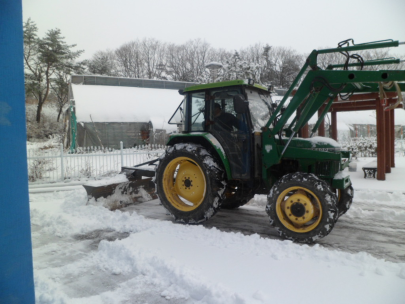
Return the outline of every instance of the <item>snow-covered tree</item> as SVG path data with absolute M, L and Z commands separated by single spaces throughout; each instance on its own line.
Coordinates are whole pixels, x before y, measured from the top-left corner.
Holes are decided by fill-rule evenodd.
M 284 88 L 288 88 L 291 84 L 299 72 L 303 63 L 303 56 L 299 54 L 294 50 L 289 48 L 279 47 L 275 47 L 270 49 L 267 58 L 268 62 L 266 68 L 266 72 L 265 79 L 271 82 L 276 86 Z
M 237 51 L 235 51 L 231 58 L 227 60 L 223 65 L 223 68 L 219 72 L 218 81 L 232 80 L 241 79 L 253 79 L 256 83 L 261 83 L 260 75 L 261 73 L 261 67 L 257 64 L 252 62 L 248 62 L 242 59 Z
M 116 60 L 116 57 L 114 51 L 108 50 L 104 51 L 97 51 L 87 63 L 88 69 L 88 71 L 92 74 L 110 76 L 118 76 Z

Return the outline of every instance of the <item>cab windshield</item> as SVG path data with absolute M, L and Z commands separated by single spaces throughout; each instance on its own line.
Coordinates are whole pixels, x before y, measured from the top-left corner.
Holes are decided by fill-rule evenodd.
M 253 132 L 260 132 L 261 128 L 265 126 L 269 119 L 271 114 L 271 99 L 270 94 L 264 94 L 258 91 L 250 89 L 247 89 L 246 91 L 249 103 L 249 107 L 253 126 Z

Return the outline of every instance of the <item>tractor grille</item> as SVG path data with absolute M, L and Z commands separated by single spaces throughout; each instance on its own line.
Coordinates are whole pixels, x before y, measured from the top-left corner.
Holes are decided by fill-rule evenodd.
M 334 176 L 338 171 L 339 162 L 335 161 L 324 161 L 322 162 L 316 162 L 315 165 L 315 174 L 319 176 L 319 175 L 324 176 Z

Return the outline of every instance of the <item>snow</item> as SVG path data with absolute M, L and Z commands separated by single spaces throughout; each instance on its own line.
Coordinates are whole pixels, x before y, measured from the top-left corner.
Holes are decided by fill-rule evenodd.
M 336 175 L 335 173 L 334 179 L 343 179 L 350 175 L 349 173 L 344 171 L 342 171 L 338 172 Z
M 198 225 L 194 226 L 175 224 L 168 220 L 155 220 L 124 210 L 111 211 L 103 207 L 104 202 L 87 201 L 85 190 L 30 194 L 36 299 L 38 303 L 232 303 L 297 303 L 314 303 L 314 296 L 317 303 L 402 303 L 405 296 L 405 261 L 403 256 L 398 263 L 377 258 L 365 252 L 352 253 L 347 251 L 323 246 L 322 242 L 313 246 L 300 245 L 278 239 L 270 239 L 257 234 L 245 235 L 239 232 L 226 232 Z M 405 174 L 405 158 L 396 157 L 397 165 L 387 177 L 386 182 L 363 178 L 362 164 L 373 159 L 367 158 L 358 160 L 357 172 L 350 172 L 356 193 L 353 206 L 345 216 L 345 220 L 388 221 L 394 227 L 405 220 L 405 200 L 403 182 Z M 257 196 L 245 210 L 264 209 L 265 195 Z
M 107 178 L 93 181 L 88 182 L 84 185 L 96 187 L 108 185 L 116 183 L 120 183 L 127 182 L 128 180 L 125 174 L 119 174 L 112 177 Z
M 357 164 L 357 172 L 349 172 L 353 183 L 353 188 L 362 190 L 369 189 L 375 190 L 394 191 L 403 191 L 405 194 L 405 188 L 404 184 L 405 176 L 405 157 L 396 157 L 395 159 L 396 167 L 391 169 L 391 173 L 386 174 L 386 181 L 380 181 L 373 178 L 369 178 L 365 179 L 363 170 L 361 168 L 371 162 L 378 160 L 375 158 L 359 158 L 352 161 Z
M 173 131 L 177 129 L 177 125 L 169 125 L 168 122 L 181 102 L 183 98 L 177 90 L 130 87 L 95 86 L 72 84 L 72 88 L 76 107 L 77 122 L 146 122 L 151 121 L 154 129 L 165 129 L 169 131 Z
M 340 144 L 333 139 L 331 138 L 324 137 L 318 136 L 313 136 L 315 137 L 305 139 L 312 143 L 312 147 L 316 147 L 317 145 L 328 144 L 333 147 L 338 148 L 342 147 L 341 146 Z

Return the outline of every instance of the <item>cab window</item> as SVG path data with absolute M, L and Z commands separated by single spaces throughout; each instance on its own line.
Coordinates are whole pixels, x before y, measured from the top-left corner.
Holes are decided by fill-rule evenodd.
M 192 93 L 191 96 L 190 107 L 191 105 L 190 114 L 191 112 L 190 123 L 191 131 L 204 131 L 204 124 L 205 118 L 204 120 L 205 104 L 205 93 L 203 92 L 199 92 L 195 93 Z

